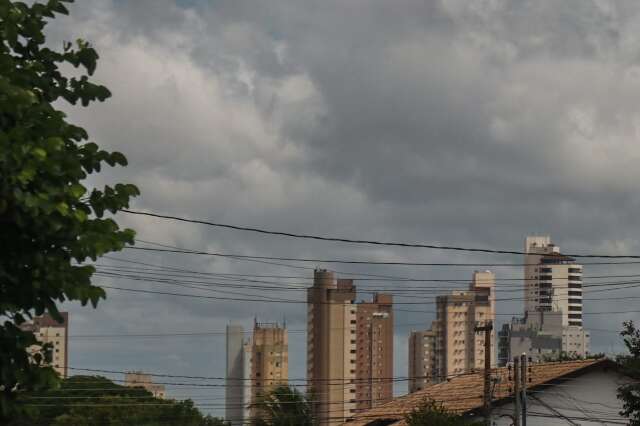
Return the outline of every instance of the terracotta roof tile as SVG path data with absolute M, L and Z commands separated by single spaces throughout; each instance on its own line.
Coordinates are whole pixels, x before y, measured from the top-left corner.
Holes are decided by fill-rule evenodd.
M 446 409 L 458 413 L 465 413 L 483 406 L 483 372 L 475 372 L 454 377 L 445 382 L 435 384 L 417 392 L 398 397 L 387 403 L 357 415 L 350 421 L 344 424 L 351 426 L 364 426 L 377 419 L 398 420 L 393 426 L 407 425 L 403 420 L 404 416 L 423 403 L 425 399 L 434 400 L 441 403 Z M 530 365 L 530 380 L 528 386 L 533 387 L 562 377 L 598 363 L 609 361 L 605 359 L 592 359 L 563 362 L 539 363 Z M 512 396 L 513 381 L 508 368 L 503 367 L 492 370 L 492 378 L 500 378 L 494 392 L 494 401 Z

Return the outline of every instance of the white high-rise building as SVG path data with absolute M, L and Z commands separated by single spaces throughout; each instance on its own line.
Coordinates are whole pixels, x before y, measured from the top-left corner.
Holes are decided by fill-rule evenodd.
M 549 236 L 528 236 L 525 241 L 524 274 L 525 318 L 536 317 L 538 312 L 552 312 L 560 315 L 562 329 L 558 331 L 557 335 L 562 338 L 562 351 L 566 353 L 584 357 L 589 351 L 589 333 L 583 329 L 582 315 L 583 311 L 582 288 L 582 265 L 578 264 L 574 258 L 562 254 L 559 247 L 553 244 Z
M 525 304 L 525 312 L 543 311 L 541 312 L 562 312 L 562 326 L 582 326 L 582 265 L 576 263 L 575 259 L 561 254 L 559 247 L 553 244 L 548 236 L 541 237 L 535 236 L 526 238 L 525 245 Z

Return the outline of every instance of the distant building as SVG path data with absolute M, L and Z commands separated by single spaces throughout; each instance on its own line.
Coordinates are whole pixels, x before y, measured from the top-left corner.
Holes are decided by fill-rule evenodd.
M 500 367 L 506 366 L 507 364 L 512 358 L 510 350 L 511 329 L 511 325 L 507 323 L 508 324 L 503 324 L 501 329 L 498 333 L 498 346 L 497 365 Z
M 393 341 L 394 337 L 393 314 L 393 299 L 391 294 L 375 293 L 371 302 L 361 302 L 357 304 L 357 321 L 356 334 L 357 338 L 356 349 L 356 410 L 359 411 L 372 408 L 391 400 L 393 396 Z
M 258 402 L 261 396 L 266 394 L 275 387 L 279 385 L 288 384 L 288 336 L 286 328 L 275 323 L 261 323 L 255 320 L 253 332 L 251 338 L 245 338 L 243 327 L 239 325 L 228 325 L 226 334 L 227 368 L 225 390 L 225 419 L 233 426 L 239 426 L 244 425 L 257 415 L 257 409 L 254 404 Z
M 354 303 L 356 296 L 356 290 L 352 280 L 336 279 L 333 272 L 319 269 L 314 271 L 314 282 L 307 292 L 308 319 L 307 334 L 307 378 L 310 393 L 313 394 L 316 402 L 313 406 L 315 418 L 321 426 L 341 424 L 356 412 L 356 384 L 357 320 L 357 307 Z
M 275 323 L 260 323 L 256 321 L 254 327 L 251 343 L 250 376 L 252 386 L 250 407 L 254 407 L 259 401 L 261 397 L 267 394 L 273 389 L 279 385 L 286 385 L 288 382 L 288 336 L 286 328 Z M 252 417 L 257 413 L 253 410 Z
M 243 326 L 238 325 L 227 325 L 226 330 L 226 369 L 225 392 L 225 419 L 233 426 L 240 426 L 245 424 L 245 415 L 246 407 L 250 399 L 245 396 L 248 392 L 250 395 L 251 385 L 247 380 L 250 376 L 247 373 L 250 358 L 246 358 L 246 351 Z
M 125 386 L 130 387 L 141 387 L 150 392 L 154 397 L 164 399 L 166 395 L 165 394 L 165 389 L 164 385 L 156 384 L 153 383 L 152 376 L 139 371 L 125 373 Z
M 489 271 L 480 272 L 475 271 L 468 291 L 456 291 L 448 295 L 444 295 L 436 297 L 436 319 L 431 326 L 435 334 L 436 347 L 435 352 L 436 366 L 435 373 L 439 382 L 451 376 L 471 371 L 484 369 L 484 337 L 482 333 L 476 333 L 475 326 L 489 323 L 495 323 L 495 275 Z M 491 365 L 495 367 L 495 328 L 491 333 Z
M 534 362 L 539 362 L 555 360 L 563 356 L 584 358 L 588 353 L 590 342 L 590 334 L 580 327 L 562 327 L 562 312 L 530 312 L 523 318 L 513 318 L 510 324 L 505 324 L 501 333 L 499 352 L 505 354 L 501 359 L 501 365 L 506 365 L 515 356 L 526 354 Z
M 543 311 L 548 312 L 562 312 L 562 327 L 583 327 L 582 310 L 583 306 L 582 297 L 582 265 L 576 263 L 575 259 L 561 254 L 559 247 L 553 244 L 549 236 L 528 236 L 525 241 L 525 312 Z
M 409 336 L 408 367 L 409 385 L 409 392 L 412 393 L 424 389 L 435 381 L 436 361 L 435 345 L 436 337 L 436 333 L 432 330 L 427 330 L 423 331 L 412 331 Z
M 514 318 L 510 324 L 505 324 L 500 334 L 500 363 L 505 366 L 515 355 L 527 354 L 535 362 L 558 358 L 562 355 L 585 358 L 590 352 L 590 333 L 583 328 L 582 315 L 583 304 L 582 297 L 582 267 L 571 257 L 561 254 L 559 247 L 553 244 L 549 236 L 528 236 L 525 241 L 525 263 L 524 274 L 525 316 L 521 319 Z
M 53 346 L 52 353 L 52 359 L 50 366 L 63 378 L 68 378 L 68 336 L 69 314 L 66 312 L 60 312 L 63 319 L 62 323 L 57 322 L 48 313 L 41 316 L 34 317 L 33 320 L 24 323 L 19 327 L 23 330 L 33 332 L 37 340 L 43 344 L 49 343 Z M 33 346 L 28 349 L 31 354 L 38 352 L 41 348 L 38 346 Z

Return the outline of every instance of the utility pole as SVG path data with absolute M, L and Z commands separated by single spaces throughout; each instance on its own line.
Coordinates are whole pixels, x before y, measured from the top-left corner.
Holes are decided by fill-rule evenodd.
M 491 352 L 491 332 L 493 329 L 493 325 L 491 321 L 489 321 L 483 326 L 475 326 L 475 332 L 484 332 L 484 408 L 485 426 L 491 426 Z
M 521 407 L 522 417 L 521 426 L 526 426 L 527 422 L 527 398 L 526 394 L 527 384 L 527 356 L 524 354 L 522 354 L 520 364 L 521 370 L 520 377 L 522 385 L 521 386 Z
M 515 356 L 513 360 L 514 384 L 514 426 L 521 426 L 520 418 L 521 414 L 520 401 L 520 396 L 521 380 L 520 375 L 521 371 L 520 366 L 520 356 Z

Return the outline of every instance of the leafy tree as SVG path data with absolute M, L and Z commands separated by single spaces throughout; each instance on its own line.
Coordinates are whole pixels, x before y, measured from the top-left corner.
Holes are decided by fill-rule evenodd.
M 118 385 L 103 377 L 97 376 L 75 376 L 62 381 L 59 389 L 21 393 L 16 403 L 25 408 L 22 412 L 8 421 L 8 426 L 22 426 L 40 424 L 50 424 L 54 426 L 127 425 L 156 426 L 171 424 L 178 424 L 182 426 L 226 426 L 221 419 L 201 415 L 190 400 L 177 401 L 154 398 L 151 393 L 141 388 L 131 388 Z
M 275 388 L 261 398 L 254 408 L 257 410 L 257 417 L 253 422 L 255 426 L 312 426 L 314 423 L 310 399 L 297 389 L 284 385 Z
M 469 426 L 481 423 L 475 423 L 466 419 L 447 410 L 441 405 L 432 400 L 425 400 L 423 404 L 415 409 L 404 418 L 408 426 Z
M 45 25 L 57 15 L 69 13 L 65 5 L 74 0 L 52 0 L 26 3 L 9 0 L 0 0 L 0 248 L 0 316 L 3 322 L 0 326 L 0 419 L 16 408 L 12 401 L 20 389 L 42 389 L 54 386 L 58 379 L 52 369 L 40 367 L 51 359 L 50 348 L 44 346 L 33 358 L 28 355 L 27 348 L 38 343 L 33 334 L 20 329 L 20 324 L 33 315 L 48 312 L 58 321 L 62 320 L 57 307 L 60 302 L 71 300 L 95 306 L 106 295 L 102 289 L 91 284 L 94 268 L 83 263 L 133 242 L 134 231 L 120 229 L 114 220 L 104 217 L 105 212 L 115 213 L 128 205 L 130 197 L 138 195 L 138 190 L 134 185 L 119 184 L 89 191 L 82 183 L 89 174 L 100 171 L 103 164 L 126 166 L 127 160 L 121 153 L 101 150 L 95 143 L 89 141 L 85 130 L 68 122 L 64 113 L 54 107 L 64 101 L 85 106 L 94 101 L 103 101 L 111 95 L 108 89 L 89 80 L 95 69 L 98 55 L 88 42 L 64 43 L 59 51 L 45 46 Z M 79 68 L 74 77 L 66 77 L 61 70 L 69 66 Z
M 618 389 L 617 395 L 619 399 L 623 401 L 623 410 L 619 413 L 628 418 L 631 426 L 640 426 L 640 330 L 635 327 L 633 321 L 625 321 L 623 324 L 623 331 L 620 333 L 629 352 L 629 355 L 620 356 L 617 360 L 621 367 L 621 372 L 634 380 L 630 383 L 621 385 Z

